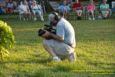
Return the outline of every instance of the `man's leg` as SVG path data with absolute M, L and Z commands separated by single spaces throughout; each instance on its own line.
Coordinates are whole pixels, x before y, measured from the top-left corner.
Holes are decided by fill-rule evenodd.
M 33 20 L 36 21 L 37 19 L 36 15 L 36 11 L 34 10 L 32 10 L 33 16 Z
M 39 18 L 40 16 L 41 21 L 44 21 L 43 15 L 41 11 L 38 10 Z
M 56 54 L 57 55 L 61 58 L 63 59 L 67 59 L 71 62 L 77 61 L 76 60 L 76 55 L 74 51 L 75 49 L 68 45 L 67 44 L 56 41 L 55 40 L 53 45 L 56 45 L 54 47 L 54 51 Z
M 88 13 L 88 19 L 91 20 L 91 18 L 90 11 L 86 12 Z
M 57 56 L 53 50 L 53 49 L 50 45 L 49 43 L 53 43 L 51 42 L 46 42 L 46 39 L 43 44 L 43 45 L 45 49 L 53 58 L 53 60 L 57 61 L 61 61 L 59 57 Z

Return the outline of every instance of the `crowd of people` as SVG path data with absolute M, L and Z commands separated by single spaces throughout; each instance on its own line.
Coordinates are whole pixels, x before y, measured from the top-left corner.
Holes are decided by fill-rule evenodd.
M 43 14 L 42 6 L 39 4 L 38 4 L 36 0 L 33 0 L 29 1 L 29 3 L 25 0 L 23 1 L 21 1 L 18 7 L 19 14 L 20 16 L 20 20 L 23 16 L 24 18 L 22 19 L 27 20 L 32 17 L 34 21 L 35 20 L 36 21 L 38 17 L 42 20 L 40 21 L 44 21 Z
M 42 20 L 40 21 L 44 21 L 43 14 L 42 6 L 39 4 L 41 3 L 39 3 L 35 0 L 20 0 L 16 1 L 10 0 L 3 1 L 5 0 L 1 0 L 0 3 L 0 14 L 8 13 L 13 14 L 11 13 L 18 12 L 19 13 L 19 17 L 22 21 L 23 18 L 23 20 L 27 20 L 31 18 L 36 21 L 38 18 L 38 17 Z
M 111 3 L 112 7 L 110 7 L 110 6 L 107 2 L 107 0 L 101 0 L 100 4 L 99 1 L 97 5 L 95 1 L 94 3 L 94 0 L 89 0 L 89 2 L 85 5 L 84 6 L 81 0 L 75 0 L 75 2 L 72 2 L 72 0 L 63 0 L 62 4 L 61 2 L 56 11 L 58 11 L 60 15 L 66 18 L 68 17 L 68 16 L 71 12 L 72 10 L 76 15 L 76 19 L 81 20 L 84 14 L 83 15 L 84 11 L 86 16 L 87 16 L 87 19 L 91 20 L 95 20 L 96 18 L 95 19 L 96 15 L 95 17 L 95 11 L 98 11 L 99 13 L 98 18 L 101 19 L 105 19 L 109 17 L 112 13 L 113 12 L 115 12 L 115 0 L 112 1 Z M 0 14 L 7 13 L 12 13 L 16 11 L 19 13 L 19 17 L 22 21 L 22 19 L 25 20 L 32 19 L 36 21 L 39 17 L 41 21 L 44 21 L 43 13 L 43 9 L 40 3 L 39 3 L 35 0 L 20 0 L 16 1 L 12 0 L 0 0 Z
M 67 3 L 67 0 L 65 0 L 62 2 L 64 3 L 60 5 L 58 9 L 60 13 L 61 12 L 63 16 L 64 17 L 65 17 L 69 15 L 69 13 L 71 13 L 70 9 L 71 10 L 74 11 L 76 14 L 77 19 L 80 20 L 82 19 L 83 12 L 85 12 L 85 16 L 86 14 L 89 20 L 95 20 L 95 11 L 98 11 L 99 13 L 99 14 L 98 18 L 101 19 L 105 19 L 109 17 L 112 13 L 113 12 L 115 12 L 115 0 L 112 1 L 111 3 L 112 7 L 109 6 L 111 5 L 107 3 L 107 0 L 101 0 L 100 4 L 98 1 L 98 5 L 95 1 L 94 3 L 94 0 L 89 0 L 89 2 L 85 5 L 84 6 L 80 0 L 75 0 L 77 1 L 72 4 L 71 5 Z

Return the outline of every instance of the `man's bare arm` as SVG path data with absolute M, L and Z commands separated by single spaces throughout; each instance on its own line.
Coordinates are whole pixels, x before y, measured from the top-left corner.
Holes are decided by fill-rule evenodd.
M 42 35 L 42 37 L 48 39 L 52 39 L 56 40 L 60 42 L 63 42 L 64 40 L 64 38 L 60 36 L 54 34 L 47 31 L 46 30 L 45 34 Z

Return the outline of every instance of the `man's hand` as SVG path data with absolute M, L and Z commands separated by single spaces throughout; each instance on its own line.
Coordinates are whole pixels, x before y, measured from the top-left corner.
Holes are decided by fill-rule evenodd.
M 45 33 L 41 36 L 45 38 L 46 37 L 48 37 L 49 33 L 49 32 L 45 30 Z
M 45 33 L 41 36 L 44 38 L 48 40 L 48 39 L 52 39 L 51 33 L 46 30 L 45 29 Z
M 59 36 L 47 31 L 45 31 L 45 33 L 41 36 L 46 39 L 48 39 L 46 40 L 52 39 L 62 42 L 64 41 L 64 38 Z

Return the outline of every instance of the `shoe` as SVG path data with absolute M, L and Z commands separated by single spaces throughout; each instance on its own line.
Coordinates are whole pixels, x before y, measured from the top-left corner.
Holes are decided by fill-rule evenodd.
M 69 61 L 71 62 L 75 62 L 76 60 L 76 53 L 74 52 L 70 54 L 68 58 Z
M 58 61 L 58 62 L 62 60 L 58 57 L 56 55 L 54 58 L 53 56 L 53 61 Z
M 95 20 L 95 18 L 92 19 Z
M 98 16 L 98 19 L 102 19 L 102 16 Z
M 24 21 L 27 19 L 23 18 Z
M 41 18 L 41 21 L 44 21 L 44 18 Z
M 35 21 L 38 19 L 35 17 L 34 20 Z
M 89 19 L 90 20 L 91 20 L 90 16 Z

